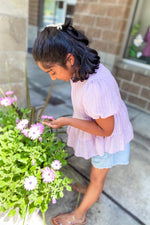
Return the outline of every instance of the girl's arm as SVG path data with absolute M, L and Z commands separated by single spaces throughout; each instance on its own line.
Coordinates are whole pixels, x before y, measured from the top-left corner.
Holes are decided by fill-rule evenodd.
M 66 125 L 70 125 L 70 126 L 74 127 L 91 134 L 98 136 L 103 136 L 107 137 L 111 135 L 113 131 L 114 127 L 114 116 L 111 116 L 104 119 L 100 118 L 93 121 L 79 119 L 75 118 L 65 117 L 61 117 L 57 119 L 50 122 L 48 121 L 43 121 L 44 124 L 52 128 L 56 129 Z

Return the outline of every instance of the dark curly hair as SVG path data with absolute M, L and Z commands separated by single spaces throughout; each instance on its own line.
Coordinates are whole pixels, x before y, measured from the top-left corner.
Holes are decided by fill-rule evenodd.
M 66 68 L 67 54 L 70 53 L 74 56 L 75 60 L 74 67 L 75 75 L 73 79 L 74 82 L 79 81 L 83 81 L 87 79 L 88 79 L 89 75 L 95 73 L 95 70 L 98 69 L 100 61 L 100 57 L 98 55 L 97 51 L 88 47 L 89 41 L 87 37 L 81 32 L 77 30 L 72 26 L 69 23 L 62 25 L 62 29 L 58 29 L 55 27 L 50 27 L 52 26 L 47 27 L 41 32 L 40 33 L 35 41 L 32 51 L 33 57 L 34 58 L 36 62 L 41 62 L 43 67 L 48 70 L 50 63 L 56 63 L 65 68 Z

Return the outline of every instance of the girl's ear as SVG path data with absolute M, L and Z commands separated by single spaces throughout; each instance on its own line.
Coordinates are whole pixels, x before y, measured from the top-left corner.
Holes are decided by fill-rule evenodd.
M 70 63 L 71 66 L 73 66 L 75 62 L 75 60 L 74 56 L 70 53 L 68 53 L 66 59 L 67 57 L 67 62 Z

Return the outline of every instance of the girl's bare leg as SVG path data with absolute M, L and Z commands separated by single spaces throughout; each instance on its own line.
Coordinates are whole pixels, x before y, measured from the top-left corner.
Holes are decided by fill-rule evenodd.
M 103 169 L 99 169 L 95 168 L 92 166 L 90 177 L 90 183 L 85 194 L 83 199 L 80 205 L 77 209 L 74 210 L 73 214 L 71 213 L 66 214 L 64 218 L 63 214 L 62 216 L 58 216 L 54 218 L 53 219 L 53 224 L 59 225 L 61 221 L 61 224 L 64 225 L 69 224 L 74 221 L 73 219 L 73 215 L 75 216 L 76 220 L 80 219 L 85 218 L 87 210 L 96 202 L 103 189 L 104 184 L 109 168 Z M 69 221 L 71 222 L 66 222 Z
M 100 195 L 103 189 L 104 184 L 107 174 L 109 170 L 109 168 L 103 169 L 98 169 L 92 166 L 90 177 L 90 183 L 85 194 L 83 199 L 80 205 L 74 212 L 77 218 L 85 216 L 88 209 L 96 202 Z

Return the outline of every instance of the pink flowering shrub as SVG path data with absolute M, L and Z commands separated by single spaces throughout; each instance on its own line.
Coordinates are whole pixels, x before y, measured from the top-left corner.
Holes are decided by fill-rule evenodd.
M 0 212 L 9 211 L 8 216 L 14 216 L 16 212 L 16 208 L 19 208 L 19 213 L 21 217 L 25 217 L 27 207 L 29 211 L 29 214 L 33 213 L 36 208 L 39 208 L 44 215 L 48 207 L 49 202 L 56 203 L 59 198 L 63 197 L 63 190 L 71 191 L 70 184 L 72 180 L 65 176 L 61 170 L 67 163 L 65 159 L 67 155 L 64 149 L 65 145 L 63 142 L 58 139 L 56 133 L 52 133 L 50 129 L 42 124 L 42 120 L 31 125 L 28 116 L 30 111 L 24 108 L 18 109 L 17 106 L 17 98 L 12 91 L 8 91 L 0 100 L 0 166 L 1 170 L 0 177 Z M 43 115 L 41 119 L 47 119 L 54 120 L 52 116 Z

